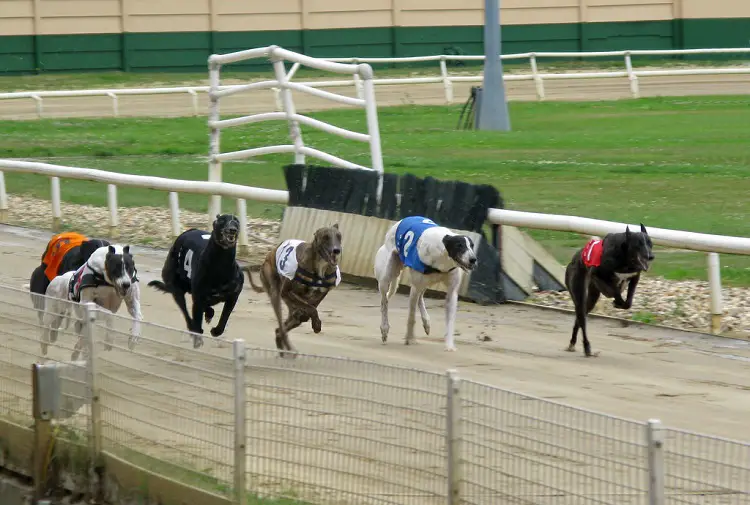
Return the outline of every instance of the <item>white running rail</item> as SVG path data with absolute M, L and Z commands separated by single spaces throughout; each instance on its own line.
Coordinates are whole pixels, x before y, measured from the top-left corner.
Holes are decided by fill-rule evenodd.
M 307 56 L 275 46 L 270 46 L 219 55 L 215 54 L 209 57 L 209 124 L 210 132 L 209 165 L 209 181 L 217 182 L 222 180 L 222 162 L 245 159 L 266 154 L 294 153 L 294 163 L 303 164 L 307 155 L 340 167 L 357 169 L 374 170 L 382 174 L 383 164 L 372 69 L 368 63 L 346 64 Z M 367 121 L 367 133 L 353 132 L 297 113 L 292 91 L 300 92 L 365 109 Z M 270 120 L 284 120 L 288 122 L 291 144 L 259 147 L 223 153 L 219 150 L 221 129 Z M 301 124 L 352 140 L 369 143 L 372 167 L 366 167 L 305 145 L 299 124 Z M 261 89 L 278 89 L 282 112 L 270 112 L 220 120 L 219 99 L 244 91 Z M 318 89 L 309 85 L 290 81 L 290 77 L 301 64 L 315 69 L 350 75 L 363 82 L 363 97 L 354 98 Z M 266 58 L 271 61 L 276 79 L 223 88 L 219 85 L 222 65 L 258 58 Z M 221 195 L 212 195 L 209 217 L 221 212 Z M 287 75 L 285 61 L 291 61 L 296 68 Z M 382 189 L 382 179 L 378 186 L 377 198 L 379 203 Z
M 544 81 L 564 79 L 627 78 L 630 83 L 631 96 L 637 99 L 640 95 L 639 78 L 660 76 L 750 74 L 750 67 L 669 69 L 653 70 L 635 70 L 631 58 L 639 56 L 711 55 L 718 54 L 750 54 L 750 48 L 702 49 L 609 51 L 599 52 L 533 52 L 502 55 L 502 60 L 528 59 L 530 67 L 530 74 L 504 74 L 504 81 L 534 81 L 537 98 L 542 101 L 545 97 Z M 127 88 L 12 92 L 0 93 L 0 100 L 25 99 L 35 100 L 37 117 L 44 117 L 44 98 L 97 96 L 108 97 L 112 100 L 112 113 L 116 118 L 119 114 L 118 96 L 168 94 L 185 94 L 190 97 L 194 116 L 200 113 L 198 94 L 209 92 L 210 86 L 183 86 L 177 87 L 143 88 Z M 374 86 L 443 83 L 446 103 L 453 103 L 453 82 L 482 82 L 481 71 L 474 75 L 450 75 L 448 61 L 483 61 L 484 55 L 433 55 L 427 56 L 392 58 L 325 58 L 332 62 L 348 62 L 356 65 L 366 63 L 397 63 L 438 62 L 440 74 L 433 77 L 371 79 Z M 589 58 L 593 57 L 622 57 L 624 61 L 623 70 L 617 71 L 539 73 L 537 59 L 550 58 Z M 362 98 L 362 80 L 353 73 L 354 79 L 326 81 L 311 81 L 299 83 L 310 88 L 357 86 L 358 96 Z M 291 79 L 301 64 L 295 62 L 286 78 Z M 245 85 L 218 86 L 219 90 L 238 88 L 251 89 Z M 279 87 L 269 85 L 279 97 L 277 106 L 281 109 Z
M 6 216 L 9 208 L 5 185 L 4 172 L 30 173 L 51 177 L 53 230 L 61 221 L 62 215 L 60 205 L 61 198 L 59 177 L 93 181 L 108 184 L 107 193 L 110 231 L 115 232 L 118 225 L 117 204 L 117 186 L 128 186 L 153 189 L 169 192 L 169 204 L 171 215 L 172 233 L 175 238 L 180 233 L 178 192 L 226 196 L 237 199 L 237 213 L 241 223 L 247 223 L 246 199 L 271 203 L 286 204 L 288 200 L 288 191 L 250 187 L 220 182 L 190 181 L 147 176 L 132 175 L 85 168 L 64 166 L 35 162 L 0 159 L 0 220 L 7 221 Z M 666 247 L 708 252 L 707 266 L 710 290 L 710 310 L 712 317 L 712 330 L 719 331 L 723 310 L 719 258 L 718 253 L 750 255 L 750 238 L 716 235 L 648 227 L 653 243 Z M 494 224 L 603 236 L 609 233 L 623 231 L 628 224 L 580 217 L 526 212 L 492 208 L 488 212 L 488 221 Z M 247 233 L 240 233 L 239 247 L 248 247 Z M 639 229 L 638 225 L 629 225 L 633 229 Z

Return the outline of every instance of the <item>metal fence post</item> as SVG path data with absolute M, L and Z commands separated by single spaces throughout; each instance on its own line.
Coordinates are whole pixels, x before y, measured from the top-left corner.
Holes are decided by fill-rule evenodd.
M 245 371 L 246 356 L 245 341 L 237 338 L 233 343 L 234 375 L 235 424 L 234 431 L 235 435 L 234 454 L 234 504 L 239 505 L 245 505 L 246 501 L 246 428 Z
M 648 456 L 648 464 L 649 480 L 648 484 L 649 494 L 649 505 L 664 505 L 665 501 L 664 456 L 664 434 L 661 421 L 656 419 L 650 419 L 647 424 L 646 429 L 646 437 Z
M 88 440 L 90 455 L 89 482 L 91 496 L 97 496 L 99 487 L 97 470 L 101 462 L 102 447 L 101 418 L 101 409 L 96 368 L 96 347 L 94 326 L 97 316 L 97 310 L 96 303 L 84 303 L 84 315 L 82 332 L 87 359 L 86 365 L 87 369 L 87 383 L 90 402 L 90 411 Z
M 461 489 L 462 475 L 460 445 L 461 433 L 460 426 L 461 416 L 460 381 L 456 370 L 450 369 L 447 373 L 446 436 L 448 489 L 447 502 L 448 505 L 460 505 L 461 501 Z

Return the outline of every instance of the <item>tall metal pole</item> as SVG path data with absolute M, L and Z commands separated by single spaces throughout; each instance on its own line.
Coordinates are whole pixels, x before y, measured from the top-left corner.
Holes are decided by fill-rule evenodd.
M 483 85 L 478 129 L 483 130 L 493 130 L 510 131 L 511 127 L 506 98 L 503 76 L 502 62 L 500 58 L 501 50 L 501 30 L 499 0 L 485 0 L 485 14 L 484 43 L 485 55 Z

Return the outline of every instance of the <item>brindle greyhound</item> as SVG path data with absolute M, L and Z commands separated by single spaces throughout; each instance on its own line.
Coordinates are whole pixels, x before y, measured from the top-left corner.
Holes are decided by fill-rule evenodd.
M 268 253 L 260 271 L 261 286 L 257 286 L 253 281 L 249 266 L 241 267 L 247 274 L 253 290 L 260 293 L 267 292 L 279 325 L 276 331 L 276 344 L 282 358 L 286 356 L 284 351 L 297 352 L 288 337 L 288 332 L 310 319 L 314 333 L 318 333 L 323 329 L 317 308 L 330 291 L 340 283 L 339 257 L 342 251 L 342 236 L 337 223 L 330 227 L 324 227 L 316 230 L 312 244 L 299 240 L 286 240 Z M 286 321 L 282 321 L 282 299 L 290 311 Z

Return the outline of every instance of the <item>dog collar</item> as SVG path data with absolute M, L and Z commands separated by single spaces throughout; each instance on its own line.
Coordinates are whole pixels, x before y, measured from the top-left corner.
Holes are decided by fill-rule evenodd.
M 321 277 L 314 273 L 309 272 L 301 267 L 298 267 L 293 280 L 307 286 L 322 288 L 328 288 L 335 287 L 337 274 L 336 271 L 321 278 Z
M 427 275 L 438 273 L 448 273 L 458 268 L 454 266 L 447 271 L 442 271 L 428 265 L 425 265 L 425 270 L 423 273 Z

